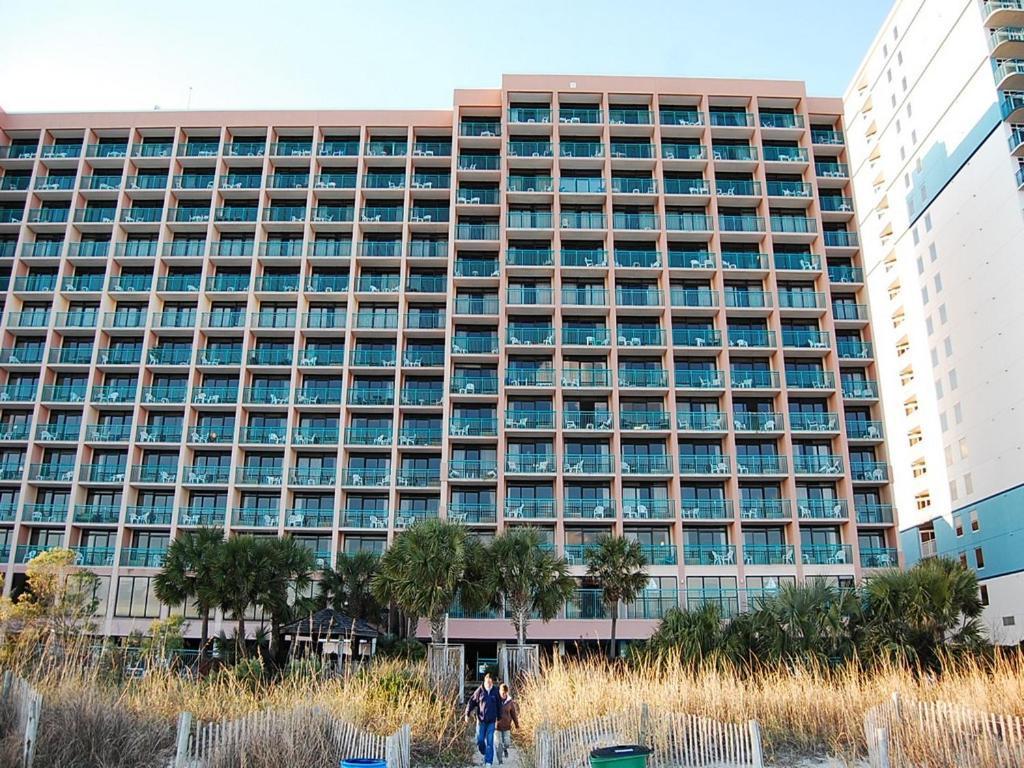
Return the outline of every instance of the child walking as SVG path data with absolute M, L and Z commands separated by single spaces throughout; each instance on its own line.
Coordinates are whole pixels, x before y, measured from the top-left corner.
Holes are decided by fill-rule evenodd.
M 499 691 L 501 702 L 501 713 L 497 723 L 496 730 L 498 737 L 496 748 L 498 763 L 502 764 L 508 757 L 509 748 L 511 741 L 510 734 L 513 723 L 517 731 L 520 727 L 517 704 L 511 697 L 509 686 L 504 683 L 500 685 Z

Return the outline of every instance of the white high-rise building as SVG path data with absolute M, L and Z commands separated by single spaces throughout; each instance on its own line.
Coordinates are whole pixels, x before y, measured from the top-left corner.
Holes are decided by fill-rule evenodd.
M 1020 294 L 1024 259 L 1023 169 L 1018 158 L 1024 156 L 1024 109 L 1024 2 L 1020 0 L 897 0 L 845 94 L 845 123 L 871 308 L 897 507 L 908 565 L 921 557 L 948 554 L 978 571 L 987 626 L 996 642 L 1021 642 L 1024 623 L 1024 304 Z

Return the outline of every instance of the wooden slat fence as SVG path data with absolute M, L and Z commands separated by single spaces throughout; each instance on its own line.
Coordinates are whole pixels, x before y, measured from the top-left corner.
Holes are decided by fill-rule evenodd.
M 498 665 L 500 681 L 507 683 L 515 693 L 521 684 L 528 679 L 537 675 L 540 669 L 539 645 L 522 645 L 508 644 L 499 648 Z
M 460 644 L 451 644 L 431 643 L 427 648 L 428 673 L 430 684 L 437 695 L 444 698 L 453 698 L 460 702 L 464 700 L 465 694 L 465 646 Z
M 21 741 L 20 759 L 19 768 L 32 768 L 42 704 L 42 695 L 37 691 L 24 679 L 14 674 L 9 670 L 4 670 L 0 687 L 0 701 L 12 707 L 14 715 L 14 729 Z
M 319 707 L 303 707 L 289 710 L 265 710 L 236 720 L 193 724 L 191 716 L 184 712 L 179 720 L 179 738 L 174 768 L 214 768 L 243 765 L 255 755 L 264 755 L 269 751 L 282 751 L 282 759 L 315 750 L 328 766 L 337 766 L 342 759 L 354 757 L 384 759 L 389 768 L 410 768 L 411 738 L 410 726 L 404 725 L 388 737 L 373 734 L 335 716 Z
M 638 744 L 651 747 L 653 751 L 647 763 L 652 768 L 696 768 L 705 766 L 751 768 L 763 768 L 763 759 L 759 726 L 754 720 L 744 723 L 729 723 L 679 712 L 652 713 L 645 706 L 613 713 L 563 729 L 555 729 L 543 724 L 537 732 L 534 757 L 537 768 L 587 768 L 591 749 L 624 744 Z
M 873 768 L 909 768 L 926 764 L 929 768 L 1019 768 L 1024 765 L 1024 718 L 980 712 L 949 702 L 925 702 L 902 699 L 894 694 L 892 698 L 866 712 L 864 723 L 869 765 Z

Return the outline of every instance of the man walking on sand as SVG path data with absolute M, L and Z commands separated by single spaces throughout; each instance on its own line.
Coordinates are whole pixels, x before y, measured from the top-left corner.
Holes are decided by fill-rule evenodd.
M 510 734 L 513 724 L 517 730 L 520 729 L 517 703 L 512 699 L 508 684 L 502 683 L 499 688 L 501 703 L 501 714 L 497 722 L 496 729 L 498 738 L 496 747 L 499 766 L 509 757 L 509 748 L 511 741 Z
M 502 704 L 498 688 L 494 684 L 493 677 L 489 673 L 485 675 L 483 685 L 477 689 L 467 703 L 465 714 L 465 722 L 469 722 L 471 714 L 475 712 L 477 720 L 476 740 L 478 749 L 483 757 L 486 766 L 492 766 L 494 758 L 494 741 L 496 725 L 501 716 Z

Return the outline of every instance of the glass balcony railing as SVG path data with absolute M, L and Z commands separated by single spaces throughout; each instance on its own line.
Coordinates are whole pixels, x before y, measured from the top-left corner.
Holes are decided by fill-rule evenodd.
M 793 253 L 783 253 L 774 254 L 774 262 L 776 270 L 795 271 L 819 271 L 821 268 L 821 257 L 815 254 Z
M 553 149 L 550 141 L 508 141 L 507 150 L 507 156 L 512 158 L 527 157 L 525 158 L 553 157 Z
M 554 473 L 556 464 L 554 458 L 550 455 L 542 453 L 519 453 L 505 457 L 505 472 L 511 474 L 541 474 Z
M 887 482 L 889 479 L 889 474 L 888 465 L 884 462 L 874 461 L 852 460 L 850 468 L 851 476 L 854 481 L 867 482 Z
M 86 395 L 86 385 L 82 382 L 81 384 L 43 385 L 41 398 L 43 401 L 60 402 L 84 402 Z
M 790 500 L 775 498 L 745 498 L 740 501 L 740 515 L 743 520 L 780 520 L 792 518 L 792 506 Z
M 787 370 L 785 375 L 786 379 L 786 387 L 793 389 L 835 389 L 835 376 L 833 372 L 821 370 L 820 371 L 810 370 Z
M 882 440 L 884 430 L 882 421 L 858 420 L 846 419 L 846 430 L 848 439 L 875 440 Z
M 305 466 L 303 467 L 293 467 L 289 470 L 288 481 L 290 485 L 333 487 L 336 481 L 337 471 L 334 466 Z
M 844 520 L 848 518 L 848 505 L 846 499 L 828 498 L 799 498 L 796 502 L 798 515 L 801 520 Z
M 670 297 L 672 306 L 677 307 L 707 307 L 705 308 L 717 307 L 719 303 L 719 296 L 717 291 L 705 288 L 683 288 L 673 286 L 670 290 Z
M 684 454 L 679 456 L 680 471 L 681 475 L 726 475 L 730 473 L 730 457 L 723 454 Z
M 169 506 L 146 505 L 144 506 L 128 506 L 126 510 L 126 522 L 130 525 L 161 525 L 165 526 L 170 525 L 173 514 L 173 508 Z
M 804 565 L 852 565 L 852 547 L 847 544 L 829 544 L 809 545 L 803 544 L 800 549 Z
M 623 474 L 638 475 L 673 474 L 671 455 L 663 454 L 639 454 L 623 453 L 620 462 Z M 625 412 L 621 418 L 626 419 Z
M 614 474 L 615 457 L 611 455 L 579 454 L 565 453 L 562 460 L 562 468 L 565 474 Z
M 725 371 L 710 369 L 694 369 L 676 368 L 675 373 L 675 382 L 677 387 L 692 389 L 720 389 L 725 387 Z M 667 386 L 667 372 L 665 372 L 665 381 Z
M 497 514 L 496 506 L 492 503 L 451 502 L 448 506 L 447 518 L 452 521 L 473 524 L 496 522 Z
M 725 412 L 715 411 L 693 411 L 679 410 L 676 416 L 677 428 L 681 431 L 723 431 L 727 429 L 727 421 Z
M 449 434 L 454 437 L 477 436 L 497 436 L 498 422 L 496 417 L 489 418 L 483 417 L 464 417 L 456 416 L 451 419 L 449 426 Z
M 859 553 L 861 566 L 865 568 L 894 568 L 898 566 L 898 554 L 896 548 L 882 547 L 861 547 Z
M 839 428 L 839 418 L 836 412 L 799 412 L 791 411 L 789 415 L 789 422 L 792 431 L 809 432 L 836 432 Z
M 786 147 L 772 146 L 768 145 L 763 147 L 763 158 L 765 162 L 796 163 L 806 163 L 808 160 L 808 153 L 805 148 L 797 147 Z
M 799 217 L 795 216 L 772 215 L 770 218 L 770 226 L 773 233 L 781 233 L 812 234 L 817 232 L 817 223 L 816 219 Z
M 600 410 L 593 411 L 566 411 L 563 415 L 563 427 L 567 430 L 612 430 L 614 421 L 611 412 Z
M 672 340 L 673 346 L 690 347 L 720 347 L 722 343 L 721 331 L 711 328 L 698 328 L 674 327 L 672 331 Z
M 90 524 L 118 524 L 120 517 L 120 505 L 96 504 L 81 504 L 74 507 L 73 519 L 75 523 Z
M 816 455 L 794 455 L 793 460 L 794 473 L 798 475 L 841 475 L 843 471 L 843 456 L 826 454 Z
M 812 144 L 821 145 L 842 145 L 844 142 L 844 135 L 842 131 L 819 129 L 811 129 L 811 135 Z
M 554 385 L 554 370 L 547 368 L 534 368 L 515 366 L 511 366 L 506 369 L 505 384 L 512 387 L 549 387 Z
M 706 160 L 708 155 L 706 146 L 695 143 L 683 143 L 663 142 L 661 148 L 661 152 L 663 160 Z M 690 194 L 707 194 L 706 190 L 705 192 L 696 192 Z
M 885 525 L 894 523 L 894 516 L 893 505 L 886 503 L 855 503 L 855 509 L 856 519 L 859 524 L 880 524 Z
M 356 138 L 352 140 L 342 140 L 326 141 L 319 144 L 318 151 L 318 155 L 323 156 L 355 156 L 359 154 L 359 142 Z
M 645 108 L 611 108 L 608 112 L 608 122 L 612 125 L 648 125 L 652 124 L 652 116 L 650 110 Z
M 456 238 L 464 240 L 492 240 L 497 241 L 500 236 L 500 226 L 496 223 L 480 223 L 478 224 L 461 222 L 456 225 Z
M 506 498 L 504 513 L 505 519 L 551 519 L 555 517 L 556 507 L 554 500 L 534 498 Z
M 821 178 L 849 178 L 849 169 L 847 164 L 843 163 L 819 161 L 815 163 L 815 167 L 816 175 Z
M 728 340 L 730 348 L 774 348 L 776 344 L 775 332 L 770 330 L 757 328 L 729 328 L 728 333 Z
M 830 342 L 829 332 L 805 329 L 790 329 L 784 328 L 782 334 L 783 346 L 787 348 L 797 348 L 828 349 Z M 780 292 L 780 305 L 787 299 Z M 809 299 L 803 298 L 802 300 L 809 301 Z
M 785 456 L 768 454 L 754 455 L 739 453 L 736 458 L 736 470 L 741 475 L 778 475 L 787 473 L 787 462 Z
M 665 345 L 665 334 L 663 330 L 659 328 L 635 328 L 621 327 L 617 329 L 617 343 L 619 347 L 630 347 L 661 346 Z
M 665 218 L 665 229 L 673 231 L 690 231 L 705 232 L 712 230 L 711 217 L 700 213 L 684 213 L 668 212 Z
M 448 465 L 448 479 L 467 480 L 497 480 L 498 465 L 496 460 L 449 460 Z
M 197 526 L 223 526 L 225 521 L 225 510 L 199 506 L 201 507 L 181 507 L 178 511 L 178 522 L 180 526 L 190 527 Z
M 700 499 L 686 498 L 679 503 L 680 515 L 684 520 L 727 520 L 732 519 L 732 501 L 728 499 Z
M 836 344 L 839 357 L 842 359 L 870 359 L 873 355 L 873 348 L 871 343 L 867 342 L 853 340 L 841 339 Z
M 859 247 L 859 238 L 857 232 L 849 232 L 840 230 L 836 231 L 825 230 L 823 234 L 826 247 L 841 248 L 855 248 Z
M 147 425 L 143 425 L 138 428 L 136 439 L 141 443 L 149 443 L 153 442 L 162 443 L 176 443 L 181 441 L 182 437 L 182 429 L 181 425 L 171 424 L 151 424 Z
M 128 547 L 122 549 L 120 555 L 120 565 L 124 567 L 157 568 L 163 567 L 162 566 L 168 550 L 164 547 L 151 547 L 147 548 L 137 547 Z
M 719 228 L 724 231 L 733 232 L 765 232 L 765 221 L 763 217 L 748 215 L 719 215 Z
M 759 544 L 745 544 L 743 548 L 743 555 L 744 563 L 750 565 L 794 565 L 794 546 L 786 544 L 773 544 L 769 545 Z
M 728 145 L 714 144 L 712 150 L 712 156 L 715 161 L 723 161 L 753 162 L 758 159 L 758 152 L 756 147 L 745 145 Z
M 531 210 L 527 211 L 517 210 L 513 210 L 508 212 L 507 225 L 508 228 L 519 229 L 546 229 L 552 227 L 552 213 L 549 211 Z
M 660 120 L 660 124 L 664 126 L 687 126 L 694 127 L 703 125 L 704 121 L 702 113 L 698 109 L 678 108 L 662 108 L 659 114 Z
M 355 385 L 348 388 L 348 404 L 353 405 L 394 405 L 395 392 L 393 387 L 371 387 Z M 427 401 L 430 399 L 423 396 L 424 403 L 418 403 L 420 396 L 412 396 L 413 402 L 405 404 L 435 404 Z M 406 395 L 403 392 L 403 403 Z
M 735 565 L 735 545 L 724 544 L 684 544 L 683 550 L 684 556 L 684 565 Z

